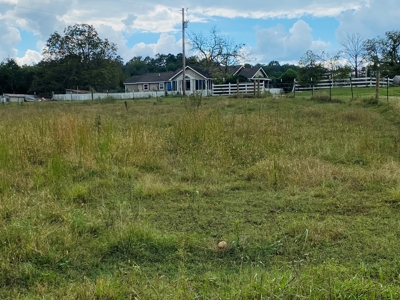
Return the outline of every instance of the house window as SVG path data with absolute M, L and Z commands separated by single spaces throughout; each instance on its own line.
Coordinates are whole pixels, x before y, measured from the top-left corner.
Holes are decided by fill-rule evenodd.
M 205 88 L 205 80 L 196 80 L 196 90 L 204 90 Z
M 164 83 L 159 83 L 159 90 L 164 90 Z
M 143 84 L 143 91 L 148 91 L 149 89 L 149 84 Z
M 190 80 L 186 80 L 186 90 L 190 90 L 189 91 L 191 90 L 190 85 Z

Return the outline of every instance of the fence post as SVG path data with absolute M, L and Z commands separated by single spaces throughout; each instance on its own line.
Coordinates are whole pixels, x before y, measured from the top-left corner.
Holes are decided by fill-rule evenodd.
M 379 101 L 379 96 L 380 80 L 380 74 L 379 65 L 378 63 L 378 68 L 376 72 L 376 84 L 375 97 L 376 101 Z
M 294 78 L 293 89 L 294 97 L 295 99 L 296 93 L 296 81 Z
M 313 79 L 311 76 L 312 93 L 312 99 L 314 96 L 314 86 Z
M 350 84 L 352 97 L 352 101 L 354 98 L 353 89 L 352 82 L 352 78 L 350 75 Z
M 387 75 L 387 80 L 386 85 L 387 85 L 386 89 L 387 93 L 387 104 L 389 99 L 388 97 L 389 85 L 389 75 Z

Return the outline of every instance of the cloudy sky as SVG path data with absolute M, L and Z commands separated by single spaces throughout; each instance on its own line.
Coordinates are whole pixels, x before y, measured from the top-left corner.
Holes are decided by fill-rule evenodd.
M 360 33 L 366 38 L 372 38 L 391 30 L 399 30 L 400 0 L 282 0 L 277 1 L 261 0 L 205 0 L 201 1 L 185 0 L 168 1 L 164 0 L 149 0 L 145 1 L 127 0 L 0 0 L 0 60 L 7 58 L 16 58 L 20 64 L 33 64 L 40 61 L 43 47 L 51 34 L 56 31 L 62 33 L 65 27 L 79 23 L 87 23 L 93 25 L 99 33 L 101 38 L 107 38 L 118 45 L 118 54 L 126 61 L 135 56 L 148 56 L 153 57 L 158 53 L 181 53 L 182 8 L 187 8 L 185 15 L 189 23 L 187 30 L 188 35 L 202 32 L 206 35 L 215 26 L 221 34 L 233 39 L 237 43 L 245 43 L 247 52 L 251 53 L 251 63 L 267 63 L 273 60 L 281 62 L 296 62 L 308 50 L 335 52 L 340 50 L 339 40 L 348 33 Z

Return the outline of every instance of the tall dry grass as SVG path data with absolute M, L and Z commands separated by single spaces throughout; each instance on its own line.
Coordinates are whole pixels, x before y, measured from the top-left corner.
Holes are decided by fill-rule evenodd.
M 0 107 L 0 186 L 0 298 L 45 298 L 104 299 L 155 298 L 187 299 L 196 297 L 214 299 L 220 298 L 239 299 L 267 297 L 293 298 L 300 297 L 320 298 L 351 297 L 378 295 L 382 298 L 400 293 L 396 284 L 398 227 L 394 217 L 400 203 L 397 111 L 389 106 L 367 106 L 362 103 L 319 103 L 304 99 L 217 99 L 202 99 L 202 106 L 190 110 L 178 99 L 166 99 L 156 105 L 148 101 L 132 101 L 127 111 L 123 102 L 101 103 L 50 103 Z M 228 242 L 228 249 L 220 249 L 217 245 L 222 238 Z

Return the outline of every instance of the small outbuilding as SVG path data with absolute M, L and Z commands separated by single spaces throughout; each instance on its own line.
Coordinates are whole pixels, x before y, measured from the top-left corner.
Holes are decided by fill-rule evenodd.
M 1 101 L 2 102 L 23 103 L 21 102 L 32 102 L 36 100 L 36 96 L 35 95 L 19 94 L 3 94 Z

